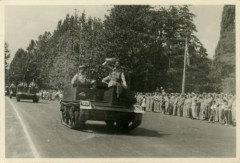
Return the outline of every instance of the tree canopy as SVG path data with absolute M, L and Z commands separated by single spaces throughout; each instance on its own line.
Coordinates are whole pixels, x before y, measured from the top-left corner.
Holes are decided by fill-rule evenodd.
M 29 45 L 26 50 L 20 49 L 17 52 L 10 66 L 10 72 L 13 74 L 15 82 L 24 77 L 29 82 L 34 78 L 42 88 L 63 88 L 64 84 L 69 81 L 77 71 L 77 67 L 81 64 L 86 64 L 89 68 L 88 75 L 92 78 L 99 80 L 109 72 L 101 65 L 106 57 L 118 57 L 126 74 L 128 84 L 132 90 L 141 91 L 153 91 L 158 87 L 162 86 L 169 89 L 169 91 L 180 91 L 181 87 L 185 39 L 187 38 L 188 42 L 191 66 L 187 67 L 187 76 L 186 91 L 207 91 L 209 87 L 208 81 L 209 69 L 211 61 L 207 58 L 207 54 L 206 50 L 194 33 L 197 29 L 193 21 L 195 15 L 191 13 L 188 5 L 180 6 L 171 6 L 167 7 L 159 6 L 137 5 L 120 5 L 113 7 L 103 21 L 97 18 L 87 17 L 84 12 L 80 15 L 71 15 L 67 14 L 65 20 L 59 20 L 56 28 L 53 33 L 45 32 L 39 36 L 37 40 L 31 40 Z
M 216 91 L 230 92 L 235 93 L 236 91 L 236 59 L 236 52 L 235 21 L 235 6 L 233 5 L 225 5 L 223 9 L 222 16 L 221 25 L 220 38 L 218 42 L 218 44 L 215 50 L 215 54 L 213 63 L 211 67 L 211 71 L 210 74 L 212 82 Z

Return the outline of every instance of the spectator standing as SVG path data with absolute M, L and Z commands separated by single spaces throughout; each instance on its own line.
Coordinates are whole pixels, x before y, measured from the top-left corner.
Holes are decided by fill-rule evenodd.
M 149 96 L 150 95 L 146 94 L 146 111 L 149 111 Z
M 164 98 L 165 108 L 165 114 L 169 114 L 169 99 L 167 93 Z
M 223 123 L 222 124 L 228 125 L 228 103 L 226 99 L 223 100 L 223 106 L 222 104 L 223 110 Z
M 206 105 L 204 101 L 204 96 L 202 96 L 204 95 L 200 96 L 200 104 L 201 102 L 200 107 L 199 118 L 200 120 L 204 120 L 205 118 L 204 112 L 206 109 L 205 110 L 206 106 Z
M 178 104 L 178 116 L 182 116 L 183 114 L 183 106 L 185 101 L 185 97 L 184 96 L 186 95 L 181 94 Z
M 234 95 L 232 102 L 232 125 L 234 125 L 235 127 L 236 123 L 236 98 Z
M 146 98 L 144 94 L 141 102 L 141 106 L 145 112 L 146 110 Z
M 196 119 L 200 119 L 200 112 L 201 102 L 200 95 L 197 95 L 196 102 Z
M 217 105 L 216 106 L 216 101 L 213 101 L 211 106 L 210 107 L 210 116 L 208 122 L 211 123 L 209 122 L 215 123 L 215 113 Z
M 192 106 L 191 104 L 192 118 L 195 119 L 196 119 L 196 99 L 197 101 L 195 93 L 192 98 Z
M 175 98 L 173 106 L 173 114 L 171 115 L 176 116 L 177 114 L 177 105 L 179 98 L 180 97 L 176 94 L 175 93 Z

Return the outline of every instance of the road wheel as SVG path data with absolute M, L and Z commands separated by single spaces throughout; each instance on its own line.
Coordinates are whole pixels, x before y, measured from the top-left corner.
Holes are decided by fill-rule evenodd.
M 65 105 L 61 104 L 60 113 L 60 119 L 62 124 L 67 124 L 67 118 L 66 111 L 67 109 Z
M 127 120 L 123 121 L 118 121 L 117 124 L 117 129 L 120 131 L 125 132 L 129 132 L 130 131 L 129 128 L 130 120 Z
M 79 112 L 78 114 L 79 111 L 76 111 L 74 106 L 70 106 L 72 107 L 69 109 L 69 114 L 68 119 L 69 119 L 68 123 L 69 123 L 71 129 L 76 129 L 77 128 L 77 124 L 76 121 L 78 117 Z
M 142 114 L 140 113 L 135 113 L 133 120 L 131 121 L 128 127 L 128 131 L 130 131 L 136 128 L 141 124 L 142 120 Z
M 36 103 L 38 103 L 39 100 L 36 96 L 34 99 L 33 97 L 33 102 Z
M 89 111 L 87 110 L 80 109 L 79 113 L 78 111 L 78 116 L 76 116 L 75 126 L 76 124 L 75 129 L 80 129 L 84 128 L 85 124 L 89 117 Z
M 116 121 L 110 120 L 106 120 L 105 122 L 108 128 L 112 129 L 116 127 L 115 122 Z

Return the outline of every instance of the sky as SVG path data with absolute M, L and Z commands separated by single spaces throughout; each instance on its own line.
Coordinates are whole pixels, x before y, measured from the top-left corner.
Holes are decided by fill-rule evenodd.
M 11 55 L 11 60 L 18 49 L 21 48 L 26 49 L 32 39 L 37 40 L 39 35 L 43 34 L 45 31 L 49 31 L 52 33 L 57 26 L 57 22 L 61 19 L 63 20 L 67 14 L 74 14 L 76 8 L 80 15 L 85 9 L 86 16 L 96 17 L 99 18 L 104 19 L 104 15 L 109 13 L 108 11 L 112 6 L 105 6 L 101 5 L 95 6 L 83 6 L 85 5 L 77 6 L 45 6 L 5 6 L 5 41 L 9 44 L 9 48 Z M 222 5 L 194 5 L 190 7 L 190 11 L 196 15 L 196 18 L 194 18 L 194 22 L 198 32 L 194 33 L 200 40 L 203 44 L 209 54 L 208 58 L 213 58 L 215 49 L 217 45 L 220 35 L 220 28 L 221 18 L 223 7 Z

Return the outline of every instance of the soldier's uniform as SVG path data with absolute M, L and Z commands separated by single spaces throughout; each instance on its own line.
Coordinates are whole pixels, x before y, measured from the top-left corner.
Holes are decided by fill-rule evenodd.
M 218 122 L 221 123 L 222 123 L 223 119 L 223 112 L 224 114 L 223 105 L 223 99 L 220 97 L 218 100 L 218 114 L 219 118 L 218 116 Z
M 33 88 L 37 87 L 37 84 L 33 81 L 29 84 L 29 88 Z
M 200 109 L 199 116 L 200 120 L 204 120 L 205 119 L 204 112 L 206 105 L 204 102 L 203 96 L 202 98 L 201 96 L 200 101 L 201 104 Z
M 192 101 L 191 109 L 192 113 L 192 118 L 195 119 L 196 117 L 196 96 L 193 96 Z
M 183 107 L 185 100 L 186 99 L 182 96 L 181 96 L 178 103 L 178 116 L 182 116 L 183 112 Z
M 172 94 L 170 97 L 170 101 L 169 106 L 170 104 L 169 109 L 169 113 L 171 116 L 173 112 L 173 108 L 174 102 L 176 97 Z
M 35 92 L 37 88 L 37 85 L 34 80 L 29 84 L 29 92 L 32 93 L 37 93 Z
M 219 122 L 219 103 L 220 101 L 218 97 L 217 97 L 215 101 L 216 101 L 216 105 L 215 116 L 215 122 Z
M 175 116 L 177 112 L 177 105 L 179 98 L 178 96 L 177 96 L 174 101 L 173 106 L 173 111 L 172 115 L 174 115 Z
M 103 82 L 108 84 L 108 87 L 116 86 L 117 90 L 116 88 L 117 97 L 119 97 L 122 92 L 122 87 L 127 88 L 127 84 L 126 82 L 124 73 L 118 68 L 113 68 L 111 73 L 106 77 L 102 79 L 102 83 Z
M 211 106 L 211 102 L 212 104 L 213 99 L 210 94 L 207 99 L 207 118 L 208 120 L 211 112 L 211 107 L 210 109 Z
M 216 108 L 217 106 L 215 100 L 210 107 L 210 114 L 209 121 L 207 122 L 213 121 L 211 122 L 215 122 L 215 116 Z
M 187 97 L 184 102 L 183 109 L 183 117 L 188 117 L 188 108 L 189 98 Z
M 204 111 L 204 119 L 207 120 L 208 118 L 208 97 L 205 96 L 204 101 L 204 109 L 203 107 Z
M 150 96 L 150 108 L 149 108 L 151 112 L 153 111 L 154 101 L 154 97 L 152 96 L 154 95 Z
M 165 114 L 169 113 L 169 100 L 168 95 L 165 95 L 164 99 L 165 105 Z
M 27 88 L 27 83 L 25 82 L 21 82 L 17 85 L 18 91 L 28 91 L 26 90 Z
M 157 95 L 157 112 L 161 112 L 161 95 Z
M 199 96 L 198 96 L 196 100 L 196 118 L 199 119 L 200 115 L 200 114 L 201 100 Z
M 188 99 L 187 108 L 187 117 L 193 118 L 192 117 L 192 108 L 191 110 L 192 104 L 192 96 L 190 95 Z
M 89 85 L 87 84 L 91 83 L 91 80 L 87 79 L 85 75 L 80 73 L 78 73 L 72 78 L 71 83 L 73 86 L 82 85 L 80 86 Z
M 149 99 L 149 95 L 147 95 L 146 98 L 146 111 L 149 111 L 149 103 L 150 103 Z
M 236 123 L 236 97 L 234 97 L 232 101 L 232 123 L 235 127 Z

